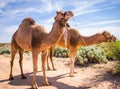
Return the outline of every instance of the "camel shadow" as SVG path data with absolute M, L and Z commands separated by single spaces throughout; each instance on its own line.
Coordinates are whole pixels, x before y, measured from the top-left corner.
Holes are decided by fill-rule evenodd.
M 21 75 L 18 75 L 14 76 L 14 80 L 10 80 L 8 79 L 4 80 L 0 80 L 0 82 L 4 82 L 9 81 L 8 84 L 15 86 L 29 86 L 31 87 L 26 89 L 31 89 L 32 80 L 33 76 L 33 72 L 30 73 L 27 73 L 25 74 L 27 78 L 28 79 L 21 79 Z M 58 81 L 57 80 L 65 77 L 69 77 L 65 75 L 69 74 L 67 73 L 68 74 L 63 74 L 53 77 L 48 77 L 48 81 L 50 82 L 51 86 L 53 86 L 57 88 L 58 89 L 87 89 L 91 87 L 78 86 L 80 87 L 78 87 L 69 85 Z M 36 77 L 37 81 L 36 79 L 38 86 L 39 87 L 44 86 L 43 77 L 44 76 L 41 76 L 37 75 Z
M 112 85 L 111 84 L 110 89 L 116 89 L 120 89 L 120 73 L 116 74 L 112 74 L 110 71 L 103 73 L 100 77 L 99 75 L 94 78 L 90 80 L 92 82 L 87 85 L 97 84 L 100 84 L 107 81 L 111 83 Z M 111 88 L 111 87 L 112 87 L 113 88 Z

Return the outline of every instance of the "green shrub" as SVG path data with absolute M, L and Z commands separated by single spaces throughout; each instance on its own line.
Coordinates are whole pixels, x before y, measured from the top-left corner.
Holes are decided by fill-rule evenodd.
M 82 65 L 86 63 L 91 63 L 89 62 L 94 63 L 98 62 L 98 63 L 102 62 L 107 63 L 108 61 L 106 57 L 105 51 L 99 47 L 95 46 L 86 46 L 88 47 L 83 47 L 79 48 L 76 54 L 76 59 L 75 64 L 78 65 Z
M 120 61 L 120 41 L 115 42 L 110 44 L 108 44 L 109 49 L 108 47 L 107 54 L 108 56 L 113 57 L 114 60 Z
M 113 69 L 113 73 L 120 73 L 120 41 L 119 41 L 112 43 L 108 45 L 107 56 L 108 56 L 112 58 L 117 61 L 117 63 Z
M 0 55 L 5 54 L 10 54 L 10 49 L 6 47 L 5 48 L 1 48 L 0 51 Z
M 64 58 L 69 57 L 69 51 L 67 49 L 57 46 L 56 45 L 54 52 L 54 56 L 56 57 L 60 57 Z

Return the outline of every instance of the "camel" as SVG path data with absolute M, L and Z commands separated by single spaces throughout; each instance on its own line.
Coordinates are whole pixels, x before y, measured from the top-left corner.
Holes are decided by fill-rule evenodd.
M 74 70 L 74 64 L 75 56 L 77 49 L 81 46 L 88 46 L 94 44 L 98 44 L 102 42 L 114 42 L 116 40 L 115 36 L 111 35 L 108 31 L 103 31 L 102 33 L 98 33 L 94 35 L 90 36 L 82 36 L 76 29 L 72 28 L 68 25 L 67 30 L 67 45 L 65 45 L 64 35 L 63 35 L 57 44 L 57 45 L 62 47 L 67 48 L 70 50 L 70 76 L 73 77 L 74 77 L 74 73 L 76 73 Z M 53 63 L 52 54 L 54 47 L 52 47 L 48 50 L 50 50 L 50 62 L 51 60 L 53 70 L 56 70 L 56 68 L 55 68 Z M 51 70 L 50 69 L 48 61 L 48 58 L 47 60 L 47 70 Z
M 13 67 L 14 58 L 17 51 L 18 50 L 19 50 L 20 60 L 19 58 L 19 63 L 21 71 L 21 77 L 22 79 L 26 79 L 26 76 L 24 75 L 22 66 L 23 54 L 24 50 L 27 50 L 32 52 L 33 68 L 33 74 L 32 89 L 37 89 L 36 77 L 37 67 L 37 61 L 38 55 L 41 51 L 42 55 L 41 56 L 42 62 L 42 66 L 44 82 L 44 85 L 49 85 L 49 82 L 47 81 L 45 69 L 45 63 L 47 55 L 48 52 L 47 52 L 50 47 L 56 45 L 60 38 L 61 38 L 65 31 L 65 25 L 70 18 L 73 17 L 73 13 L 70 11 L 62 12 L 64 11 L 56 11 L 55 22 L 54 21 L 52 29 L 48 34 L 46 31 L 44 27 L 35 23 L 35 21 L 30 17 L 24 19 L 20 25 L 17 31 L 13 34 L 11 44 L 11 57 L 10 66 L 11 66 L 10 70 L 10 74 L 9 79 L 13 79 L 12 69 Z

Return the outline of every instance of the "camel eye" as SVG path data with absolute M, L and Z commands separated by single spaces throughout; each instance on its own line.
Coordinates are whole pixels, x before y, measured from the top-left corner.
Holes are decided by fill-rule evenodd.
M 62 16 L 65 14 L 61 13 Z

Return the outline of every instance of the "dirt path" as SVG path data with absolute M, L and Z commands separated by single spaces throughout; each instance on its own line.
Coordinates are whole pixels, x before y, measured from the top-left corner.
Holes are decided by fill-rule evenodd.
M 57 69 L 57 71 L 47 71 L 47 73 L 48 81 L 51 82 L 51 86 L 43 86 L 43 80 L 41 68 L 41 63 L 39 60 L 38 66 L 37 81 L 39 89 L 120 89 L 120 83 L 119 85 L 120 79 L 120 77 L 111 75 L 108 71 L 114 64 L 114 62 L 109 62 L 106 64 L 98 64 L 90 65 L 87 67 L 77 67 L 75 68 L 78 73 L 74 75 L 76 76 L 74 77 L 69 77 L 69 67 L 68 63 L 69 59 L 65 59 L 59 58 L 60 59 L 55 59 L 54 62 Z M 25 59 L 23 62 L 23 66 L 24 72 L 27 77 L 27 79 L 26 80 L 22 80 L 20 77 L 20 72 L 18 56 L 16 56 L 14 64 L 15 64 L 14 67 L 13 73 L 15 77 L 14 76 L 14 80 L 10 81 L 8 80 L 9 76 L 10 66 L 9 64 L 10 60 L 10 55 L 0 55 L 0 89 L 30 89 L 32 81 L 32 74 L 33 76 L 32 69 L 32 63 L 31 56 L 25 55 Z

